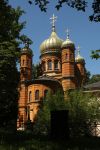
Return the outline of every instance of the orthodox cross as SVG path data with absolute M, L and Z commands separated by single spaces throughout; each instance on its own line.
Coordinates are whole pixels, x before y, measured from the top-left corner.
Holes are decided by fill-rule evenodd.
M 78 55 L 80 55 L 80 46 L 78 44 L 77 51 Z
M 52 24 L 52 29 L 54 32 L 55 28 L 55 23 L 57 19 L 57 16 L 54 16 L 54 13 L 53 15 L 50 19 Z
M 26 49 L 27 48 L 29 48 L 30 43 L 29 39 L 25 39 L 24 41 Z
M 65 31 L 67 35 L 67 39 L 69 39 L 69 29 L 68 29 Z

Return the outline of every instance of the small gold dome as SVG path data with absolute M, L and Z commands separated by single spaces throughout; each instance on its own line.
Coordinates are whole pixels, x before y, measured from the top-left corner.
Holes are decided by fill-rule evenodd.
M 80 55 L 80 51 L 78 46 L 78 51 L 77 55 L 75 59 L 75 61 L 81 63 L 81 62 L 84 63 L 85 62 L 84 58 Z
M 63 45 L 60 47 L 65 48 L 68 46 L 70 46 L 74 47 L 74 43 L 69 39 L 67 39 L 61 44 Z
M 33 55 L 33 53 L 31 49 L 30 50 L 29 45 L 25 44 L 25 47 L 21 49 L 21 54 L 26 54 Z
M 63 42 L 61 47 L 64 48 L 68 47 L 69 46 L 73 47 L 74 48 L 75 47 L 73 42 L 69 39 L 69 30 L 67 29 L 66 33 L 67 31 L 67 39 Z
M 52 31 L 52 32 L 49 38 L 47 39 L 43 42 L 42 43 L 40 46 L 40 50 L 42 54 L 43 53 L 53 50 L 60 50 L 61 48 L 61 47 L 63 40 L 58 37 L 55 31 Z

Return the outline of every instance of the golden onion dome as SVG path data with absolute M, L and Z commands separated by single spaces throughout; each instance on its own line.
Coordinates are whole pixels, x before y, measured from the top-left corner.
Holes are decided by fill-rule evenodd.
M 60 50 L 61 48 L 61 47 L 63 40 L 58 37 L 55 31 L 52 31 L 52 32 L 49 38 L 47 39 L 43 42 L 42 43 L 40 46 L 40 49 L 41 53 L 42 53 L 53 50 Z
M 63 40 L 59 38 L 57 34 L 56 35 L 55 26 L 55 22 L 57 18 L 57 17 L 54 16 L 54 13 L 53 15 L 50 19 L 52 20 L 51 24 L 52 22 L 52 32 L 49 38 L 42 42 L 42 44 L 40 46 L 40 50 L 41 54 L 51 52 L 51 53 L 55 51 L 58 52 L 61 50 L 61 47 Z
M 64 48 L 68 47 L 69 46 L 73 47 L 74 48 L 75 47 L 73 42 L 69 39 L 69 31 L 67 29 L 67 39 L 63 42 L 61 47 Z
M 77 55 L 75 59 L 76 62 L 79 63 L 84 63 L 85 62 L 84 58 L 80 55 L 80 51 L 78 46 L 78 48 Z

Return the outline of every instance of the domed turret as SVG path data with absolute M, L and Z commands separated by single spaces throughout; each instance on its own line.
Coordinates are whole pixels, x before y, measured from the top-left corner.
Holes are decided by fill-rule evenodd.
M 29 48 L 29 44 L 27 40 L 25 43 L 25 47 L 23 49 L 22 47 L 21 54 L 26 54 L 33 55 L 33 53 L 31 49 Z
M 54 24 L 56 20 L 56 18 L 53 14 L 53 17 L 49 19 L 52 19 L 52 32 L 49 38 L 42 42 L 42 44 L 40 46 L 40 50 L 41 54 L 55 51 L 59 51 L 61 48 L 61 47 L 63 40 L 58 37 L 55 30 L 55 24 Z
M 69 31 L 67 29 L 67 39 L 63 42 L 61 47 L 64 48 L 69 47 L 69 46 L 74 48 L 75 47 L 73 42 L 69 39 Z
M 82 63 L 80 62 L 84 63 L 85 62 L 84 58 L 80 55 L 80 47 L 78 45 L 77 55 L 75 59 L 75 61 L 78 63 Z

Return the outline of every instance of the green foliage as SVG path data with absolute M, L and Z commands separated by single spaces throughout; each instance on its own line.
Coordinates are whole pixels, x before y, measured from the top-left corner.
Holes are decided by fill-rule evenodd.
M 97 98 L 92 95 L 89 93 L 84 93 L 83 91 L 79 90 L 74 90 L 76 91 L 72 91 L 68 93 L 67 92 L 68 97 L 66 105 L 68 110 L 69 110 L 69 121 L 71 132 L 71 136 L 76 136 L 91 135 L 91 128 L 94 123 L 100 120 L 100 112 L 99 107 L 100 109 L 100 103 Z
M 88 83 L 94 83 L 100 81 L 100 74 L 94 74 L 96 75 L 92 75 Z
M 36 79 L 40 76 L 42 75 L 41 66 L 40 64 L 39 64 L 34 65 L 33 63 L 32 68 L 32 79 Z
M 15 128 L 16 128 L 17 113 L 17 109 L 18 101 L 17 103 L 18 97 L 18 88 L 19 74 L 16 66 L 18 59 L 19 53 L 20 55 L 20 50 L 19 45 L 21 41 L 20 40 L 22 35 L 20 35 L 20 32 L 23 28 L 25 24 L 26 23 L 23 23 L 19 22 L 20 17 L 23 13 L 23 12 L 19 7 L 16 9 L 13 8 L 9 5 L 7 0 L 1 0 L 0 3 L 0 127 L 7 128 L 10 126 L 11 130 Z
M 99 59 L 100 57 L 100 50 L 93 50 L 91 53 L 91 58 L 94 59 Z
M 35 121 L 34 125 L 33 126 L 33 130 L 34 134 L 35 134 L 38 135 L 36 134 L 41 135 L 47 135 L 49 133 L 50 129 L 50 109 L 48 108 L 48 104 L 45 102 L 44 101 L 42 105 L 41 103 L 41 105 L 36 118 Z
M 36 121 L 33 127 L 34 127 L 34 132 L 40 134 L 48 134 L 50 129 L 50 112 L 54 110 L 68 110 L 69 112 L 69 119 L 70 133 L 72 137 L 75 136 L 82 136 L 88 134 L 89 136 L 90 132 L 90 129 L 94 122 L 98 120 L 99 122 L 100 120 L 100 112 L 99 107 L 100 109 L 100 103 L 97 98 L 92 95 L 88 93 L 84 93 L 83 91 L 79 90 L 72 90 L 74 91 L 66 92 L 66 98 L 64 101 L 63 93 L 62 93 L 59 91 L 54 94 L 53 95 L 50 91 L 48 94 L 45 100 L 41 105 L 39 112 L 37 116 Z
M 85 79 L 83 85 L 85 85 L 89 83 L 91 74 L 90 71 L 86 70 L 85 73 Z
M 83 91 L 79 90 L 75 90 L 68 93 L 68 95 L 67 106 L 66 104 L 68 111 L 69 109 L 69 117 L 72 122 L 74 121 L 75 122 L 89 122 L 87 121 L 92 122 L 96 120 L 94 119 L 100 119 L 98 118 L 99 108 L 99 104 L 98 99 L 89 93 L 84 93 Z
M 45 99 L 44 101 L 43 99 L 43 103 L 41 103 L 39 111 L 37 117 L 33 126 L 33 130 L 35 134 L 46 135 L 50 132 L 50 112 L 53 110 L 60 110 L 65 109 L 65 105 L 63 97 L 63 94 L 59 91 L 58 91 L 54 94 L 53 94 L 49 91 L 46 98 Z

